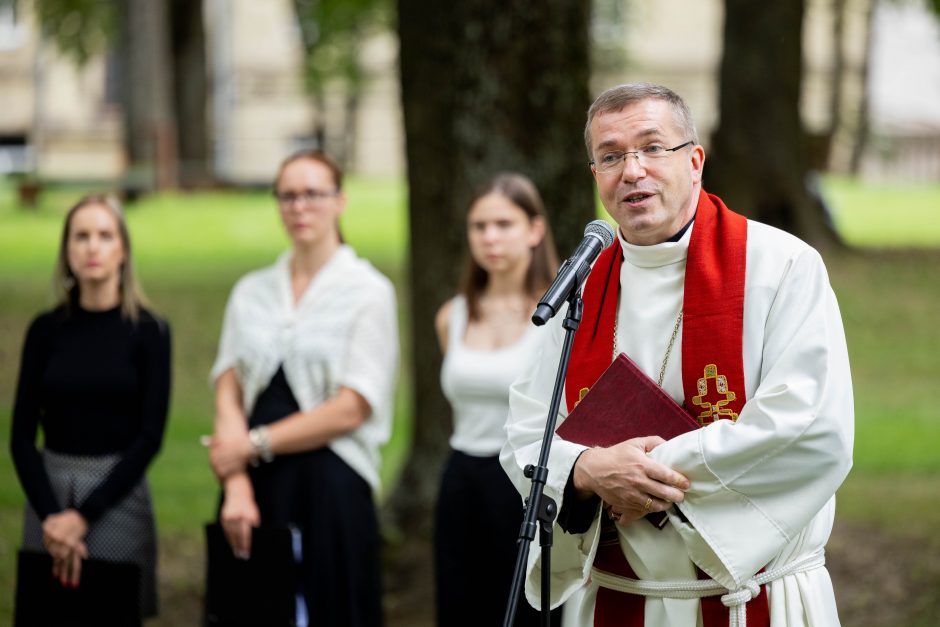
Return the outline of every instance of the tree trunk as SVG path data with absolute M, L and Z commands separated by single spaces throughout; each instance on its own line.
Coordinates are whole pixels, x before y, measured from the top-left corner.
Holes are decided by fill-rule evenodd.
M 465 246 L 465 209 L 475 187 L 499 170 L 517 170 L 531 177 L 543 194 L 561 255 L 567 254 L 581 238 L 584 224 L 595 216 L 592 184 L 582 139 L 588 96 L 588 0 L 546 0 L 535 7 L 524 0 L 471 0 L 449 4 L 434 0 L 399 0 L 400 68 L 407 148 L 411 250 L 410 270 L 414 368 L 414 428 L 411 455 L 387 511 L 407 532 L 427 537 L 450 428 L 450 410 L 438 387 L 440 358 L 432 321 L 439 306 L 455 292 Z
M 705 169 L 706 189 L 721 196 L 732 209 L 757 220 L 782 228 L 821 248 L 838 245 L 841 241 L 829 222 L 820 196 L 813 191 L 806 137 L 800 117 L 800 91 L 802 80 L 802 29 L 805 0 L 783 2 L 757 3 L 750 0 L 725 0 L 724 50 L 720 71 L 720 123 L 714 134 Z
M 870 132 L 870 122 L 869 118 L 870 110 L 870 72 L 873 49 L 872 43 L 874 15 L 877 0 L 868 0 L 864 10 L 863 17 L 865 44 L 865 53 L 860 80 L 861 84 L 860 93 L 861 97 L 856 114 L 849 170 L 851 174 L 856 176 L 860 174 L 863 155 L 868 143 Z M 934 7 L 940 7 L 940 0 L 934 0 Z
M 348 86 L 347 91 L 344 97 L 344 127 L 342 153 L 344 168 L 350 168 L 355 169 L 357 162 L 357 155 L 356 151 L 358 132 L 358 122 L 361 88 Z
M 173 113 L 173 92 L 169 45 L 168 12 L 165 0 L 124 0 L 121 4 L 122 95 L 125 123 L 125 144 L 128 162 L 126 185 L 131 193 L 175 187 L 177 180 L 177 148 L 175 119 Z
M 846 0 L 832 0 L 831 6 L 832 18 L 832 65 L 828 108 L 829 114 L 828 126 L 824 132 L 823 142 L 824 146 L 818 159 L 820 167 L 829 166 L 833 143 L 842 122 L 843 99 L 846 64 L 844 40 Z
M 181 185 L 190 188 L 210 185 L 212 178 L 210 137 L 207 114 L 209 99 L 206 45 L 202 0 L 170 0 L 170 19 L 175 118 L 177 123 L 177 143 L 179 151 L 179 172 Z

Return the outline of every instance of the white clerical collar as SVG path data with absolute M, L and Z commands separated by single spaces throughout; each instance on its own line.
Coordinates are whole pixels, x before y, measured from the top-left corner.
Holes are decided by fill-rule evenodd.
M 659 244 L 644 246 L 631 244 L 625 240 L 619 228 L 617 230 L 618 239 L 624 254 L 624 259 L 632 265 L 639 267 L 655 268 L 681 262 L 686 259 L 690 240 L 694 225 L 694 221 L 686 229 L 679 240 L 674 242 L 667 241 Z

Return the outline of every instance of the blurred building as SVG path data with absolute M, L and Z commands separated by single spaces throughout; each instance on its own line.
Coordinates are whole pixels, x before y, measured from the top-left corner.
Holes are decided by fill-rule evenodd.
M 940 182 L 940 20 L 926 12 L 919 1 L 914 3 L 880 2 L 877 9 L 872 46 L 878 53 L 872 56 L 870 88 L 872 135 L 865 157 L 865 172 L 886 179 L 900 178 Z
M 54 47 L 41 45 L 37 26 L 23 3 L 0 4 L 0 172 L 23 172 L 37 169 L 52 176 L 66 178 L 111 178 L 121 171 L 120 134 L 120 111 L 107 99 L 105 62 L 102 58 L 94 59 L 80 70 L 59 55 Z
M 220 180 L 238 184 L 267 184 L 279 160 L 290 151 L 318 143 L 343 157 L 350 172 L 373 175 L 400 175 L 404 170 L 404 143 L 396 64 L 397 42 L 392 33 L 377 34 L 363 42 L 360 55 L 367 79 L 356 99 L 348 99 L 340 83 L 325 90 L 328 95 L 317 107 L 303 86 L 304 51 L 291 0 L 204 0 L 210 93 L 207 111 L 212 137 L 212 170 Z M 840 119 L 833 139 L 830 165 L 843 171 L 850 166 L 861 120 L 867 118 L 869 138 L 862 171 L 932 179 L 940 177 L 940 38 L 940 28 L 922 3 L 890 3 L 883 0 L 846 0 L 841 42 L 836 46 L 831 0 L 809 0 L 805 19 L 803 117 L 809 132 L 824 135 L 833 123 L 833 110 Z M 120 104 L 115 97 L 113 65 L 102 55 L 80 67 L 57 51 L 52 43 L 41 38 L 29 2 L 0 4 L 0 172 L 31 171 L 50 179 L 118 180 L 125 170 Z M 720 0 L 596 0 L 612 18 L 599 11 L 592 36 L 605 53 L 596 58 L 593 91 L 626 80 L 645 80 L 667 84 L 685 96 L 696 115 L 701 137 L 706 140 L 717 121 L 717 78 L 722 46 L 723 4 Z M 833 97 L 837 77 L 840 97 L 834 110 Z M 872 1 L 877 6 L 871 21 L 866 16 Z
M 404 169 L 403 128 L 398 96 L 397 41 L 389 32 L 368 38 L 361 48 L 362 63 L 369 76 L 352 112 L 348 109 L 341 85 L 331 89 L 320 111 L 303 88 L 304 52 L 291 0 L 204 0 L 210 98 L 206 104 L 212 144 L 212 171 L 221 181 L 239 184 L 267 184 L 281 159 L 289 152 L 314 145 L 313 128 L 319 124 L 328 130 L 322 140 L 328 149 L 349 157 L 348 169 L 362 174 L 399 175 Z M 63 56 L 52 42 L 42 38 L 29 2 L 0 3 L 0 172 L 35 172 L 47 179 L 110 181 L 122 179 L 126 166 L 120 105 L 116 95 L 118 77 L 113 64 L 104 54 L 90 59 L 82 66 Z M 347 147 L 344 133 L 352 127 L 356 132 L 355 146 Z
M 854 169 L 868 178 L 940 181 L 940 58 L 940 16 L 933 15 L 924 0 L 897 2 L 889 0 L 844 0 L 841 41 L 836 41 L 833 7 L 840 3 L 829 0 L 808 0 L 804 19 L 802 113 L 804 126 L 813 138 L 834 130 L 827 168 L 841 173 Z M 718 75 L 722 52 L 723 4 L 720 0 L 689 2 L 685 0 L 602 0 L 625 6 L 621 33 L 594 33 L 595 37 L 623 37 L 627 42 L 625 63 L 616 68 L 595 67 L 592 93 L 619 82 L 641 80 L 666 84 L 684 96 L 695 115 L 701 140 L 706 143 L 718 120 Z M 864 134 L 864 152 L 855 154 L 860 134 Z M 768 54 L 773 54 L 773 42 L 768 42 Z
M 339 156 L 353 172 L 370 175 L 398 175 L 404 171 L 403 125 L 399 103 L 397 63 L 397 41 L 390 32 L 374 36 L 362 43 L 360 55 L 367 79 L 353 109 L 349 108 L 342 84 L 330 86 L 319 110 L 304 89 L 304 51 L 291 0 L 205 0 L 210 73 L 212 88 L 211 118 L 214 141 L 214 164 L 216 174 L 224 180 L 238 182 L 269 182 L 277 165 L 288 153 L 320 143 L 332 154 Z M 325 132 L 321 138 L 315 138 L 315 127 L 322 127 Z M 355 136 L 354 145 L 348 146 L 346 134 Z

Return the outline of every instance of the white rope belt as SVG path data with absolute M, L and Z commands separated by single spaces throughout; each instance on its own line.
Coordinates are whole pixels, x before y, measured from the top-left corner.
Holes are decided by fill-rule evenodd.
M 789 563 L 756 575 L 735 591 L 729 590 L 712 579 L 676 581 L 637 580 L 620 576 L 592 567 L 592 579 L 599 586 L 620 592 L 660 598 L 681 599 L 691 599 L 721 595 L 721 602 L 730 609 L 729 627 L 746 627 L 746 603 L 760 594 L 760 586 L 786 576 L 819 568 L 825 565 L 824 551 L 820 549 L 815 552 Z

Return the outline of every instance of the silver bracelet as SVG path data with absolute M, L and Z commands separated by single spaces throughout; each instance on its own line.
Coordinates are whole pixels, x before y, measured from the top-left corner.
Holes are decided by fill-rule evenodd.
M 256 466 L 259 462 L 269 463 L 274 459 L 274 455 L 270 445 L 268 430 L 266 426 L 259 426 L 249 430 L 248 434 L 248 438 L 253 450 L 252 464 Z

